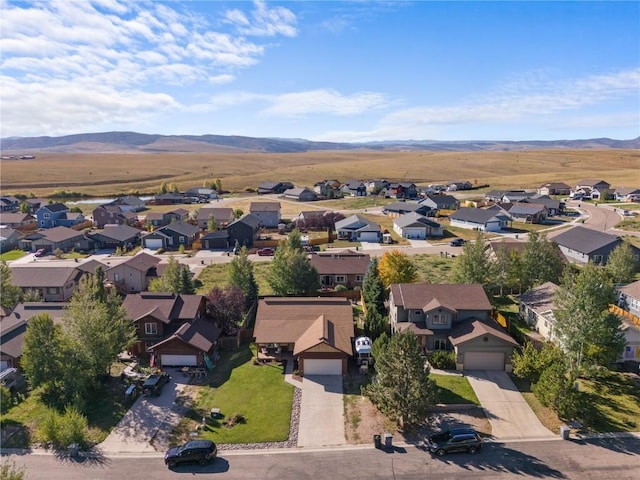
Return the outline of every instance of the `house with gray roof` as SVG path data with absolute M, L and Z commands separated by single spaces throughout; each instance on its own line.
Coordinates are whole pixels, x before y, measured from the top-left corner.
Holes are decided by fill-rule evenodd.
M 436 194 L 431 195 L 426 195 L 424 199 L 419 200 L 419 204 L 420 203 L 427 206 L 432 210 L 438 211 L 439 210 L 458 210 L 460 203 L 458 199 L 451 195 L 444 194 L 434 195 Z
M 540 195 L 570 195 L 571 187 L 565 183 L 561 182 L 548 182 L 538 187 L 537 192 Z
M 125 248 L 130 250 L 135 246 L 139 245 L 142 232 L 141 230 L 127 225 L 114 225 L 106 224 L 102 230 L 88 234 L 88 235 L 95 243 L 97 248 L 113 249 L 118 248 Z
M 614 194 L 614 198 L 619 201 L 624 202 L 640 202 L 640 188 L 636 187 L 613 187 Z
M 40 228 L 52 228 L 58 226 L 70 227 L 81 223 L 85 220 L 83 214 L 79 212 L 71 212 L 67 206 L 61 203 L 54 203 L 41 206 L 36 213 L 36 217 Z
M 602 179 L 583 179 L 578 181 L 575 188 L 571 193 L 573 194 L 578 193 L 593 200 L 605 199 L 610 192 L 610 184 Z
M 141 241 L 144 248 L 155 249 L 163 248 L 166 249 L 177 250 L 181 245 L 186 248 L 190 248 L 194 242 L 199 238 L 200 231 L 200 227 L 182 221 L 173 222 L 143 236 Z
M 213 218 L 218 229 L 226 228 L 229 224 L 235 220 L 235 217 L 233 209 L 228 207 L 203 207 L 198 210 L 197 217 L 198 226 L 202 229 L 206 231 L 210 219 Z
M 524 202 L 517 202 L 519 203 L 514 203 L 508 211 L 510 217 L 517 222 L 537 224 L 544 223 L 549 215 L 549 212 L 546 206 L 541 204 Z
M 357 242 L 370 242 L 379 243 L 382 238 L 382 232 L 379 225 L 360 215 L 355 214 L 338 221 L 334 224 L 338 240 L 347 240 Z
M 249 213 L 258 219 L 262 227 L 271 228 L 277 228 L 281 220 L 281 206 L 279 202 L 259 201 L 261 202 L 251 202 L 249 206 Z
M 384 206 L 382 212 L 391 218 L 395 218 L 403 215 L 409 213 L 414 212 L 420 215 L 425 216 L 431 211 L 431 207 L 425 204 L 414 201 L 401 201 L 388 204 Z
M 25 264 L 11 264 L 11 272 L 12 284 L 20 288 L 25 293 L 36 292 L 43 301 L 60 302 L 68 301 L 73 295 L 84 273 L 76 265 L 42 265 L 43 262 L 33 262 Z
M 127 196 L 119 197 L 111 203 L 119 206 L 123 212 L 138 212 L 142 211 L 146 209 L 146 204 L 143 200 L 136 196 L 132 195 L 125 195 Z
M 0 228 L 0 252 L 4 252 L 12 250 L 18 248 L 19 241 L 24 235 L 19 231 L 9 227 Z
M 228 243 L 230 247 L 235 248 L 236 246 L 240 248 L 244 246 L 252 249 L 254 241 L 258 239 L 260 235 L 261 225 L 261 219 L 252 214 L 247 214 L 228 225 L 226 230 L 228 234 Z
M 580 264 L 585 264 L 590 262 L 596 265 L 605 265 L 612 251 L 624 242 L 620 237 L 580 226 L 575 226 L 549 239 L 558 245 L 561 251 L 568 261 Z M 640 261 L 640 249 L 632 245 L 631 246 L 636 262 Z
M 481 284 L 442 284 L 414 283 L 412 284 L 394 284 L 390 286 L 389 303 L 389 319 L 393 333 L 411 330 L 418 338 L 421 346 L 428 352 L 437 350 L 454 351 L 456 355 L 456 369 L 461 370 L 486 370 L 511 371 L 511 355 L 517 344 L 491 317 L 492 306 Z
M 295 186 L 291 182 L 283 181 L 279 182 L 269 181 L 264 181 L 259 184 L 257 193 L 260 195 L 265 194 L 282 194 L 286 190 Z
M 450 225 L 454 227 L 484 231 L 499 231 L 508 227 L 510 219 L 507 215 L 500 213 L 490 209 L 486 209 L 462 207 L 453 213 L 450 217 Z
M 0 225 L 13 228 L 19 228 L 23 229 L 36 228 L 37 226 L 37 219 L 29 213 L 11 212 L 2 212 L 0 215 Z
M 310 263 L 317 271 L 320 279 L 320 283 L 323 288 L 334 288 L 338 285 L 342 285 L 349 288 L 361 287 L 365 275 L 370 262 L 370 256 L 359 252 L 355 252 L 350 250 L 339 252 L 321 252 L 310 254 Z
M 313 190 L 309 188 L 305 187 L 296 187 L 289 189 L 285 190 L 284 195 L 285 198 L 303 202 L 318 201 L 318 194 Z
M 556 284 L 552 282 L 547 282 L 539 286 L 531 289 L 519 296 L 519 315 L 528 325 L 542 336 L 546 340 L 555 340 L 556 336 L 554 331 L 556 320 L 554 314 L 555 307 L 554 298 L 555 294 L 560 287 Z
M 430 237 L 439 237 L 443 236 L 444 232 L 442 225 L 416 212 L 410 212 L 394 219 L 393 226 L 394 231 L 403 238 L 411 239 L 424 240 Z
M 109 266 L 105 273 L 105 277 L 120 293 L 134 293 L 148 290 L 149 284 L 152 280 L 161 276 L 162 270 L 160 267 L 161 260 L 157 257 L 148 254 L 144 252 L 141 252 L 114 266 Z
M 95 247 L 94 241 L 83 234 L 85 233 L 63 226 L 59 226 L 40 230 L 26 236 L 19 241 L 19 248 L 23 250 L 34 252 L 42 248 L 46 252 L 52 252 L 59 250 L 66 252 L 73 250 L 78 251 L 92 251 Z

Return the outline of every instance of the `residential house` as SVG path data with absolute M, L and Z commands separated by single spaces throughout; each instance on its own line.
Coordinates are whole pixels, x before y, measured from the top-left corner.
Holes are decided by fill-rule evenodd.
M 415 212 L 411 212 L 396 218 L 393 223 L 393 227 L 394 231 L 403 238 L 411 239 L 424 240 L 430 237 L 439 237 L 443 236 L 444 232 L 442 225 L 426 217 Z
M 373 180 L 368 180 L 364 182 L 366 189 L 367 193 L 375 195 L 379 194 L 380 192 L 389 188 L 391 182 L 385 179 L 371 179 Z
M 310 256 L 310 263 L 318 272 L 322 288 L 334 288 L 340 284 L 350 289 L 358 287 L 362 287 L 363 280 L 370 262 L 370 256 L 359 252 L 355 252 L 351 250 L 339 252 L 321 252 L 315 253 Z
M 405 214 L 410 213 L 415 213 L 423 216 L 427 216 L 431 210 L 429 206 L 422 203 L 411 201 L 405 202 L 401 201 L 399 202 L 395 202 L 384 206 L 382 212 L 388 216 L 392 218 L 396 218 Z
M 454 227 L 484 231 L 499 231 L 507 227 L 510 220 L 508 216 L 493 210 L 462 207 L 453 213 L 450 217 L 450 224 Z
M 548 216 L 554 216 L 561 215 L 564 211 L 565 204 L 559 200 L 551 198 L 547 195 L 536 194 L 527 200 L 523 200 L 523 202 L 533 203 L 543 205 L 547 208 L 548 212 Z
M 358 197 L 366 196 L 367 193 L 365 184 L 358 180 L 350 179 L 343 184 L 340 189 L 343 195 L 347 196 Z
M 549 212 L 546 206 L 540 204 L 524 202 L 519 202 L 512 205 L 508 211 L 511 218 L 517 222 L 536 224 L 544 223 L 549 215 Z
M 225 229 L 229 224 L 235 220 L 234 212 L 232 208 L 225 207 L 221 208 L 209 207 L 203 207 L 199 209 L 197 216 L 197 222 L 199 227 L 203 230 L 209 229 L 208 228 L 209 221 L 212 217 L 218 229 Z
M 338 180 L 324 180 L 314 184 L 313 190 L 319 195 L 323 197 L 330 198 L 338 198 L 342 196 L 342 193 L 340 189 L 341 185 Z
M 54 203 L 41 206 L 36 213 L 36 217 L 40 228 L 52 228 L 58 226 L 70 227 L 82 223 L 84 220 L 82 213 L 76 212 L 71 212 L 67 206 L 61 203 Z
M 260 233 L 260 226 L 261 222 L 259 218 L 252 214 L 247 214 L 242 217 L 229 224 L 227 228 L 229 246 L 233 246 L 233 248 L 241 248 L 243 245 L 249 248 L 253 247 L 253 242 L 259 239 Z
M 354 334 L 352 306 L 346 298 L 279 297 L 281 298 L 264 298 L 259 301 L 255 323 L 254 335 L 258 350 L 257 360 L 284 359 L 297 362 L 298 370 L 304 376 L 319 375 L 346 375 L 348 370 L 347 360 L 353 355 L 352 341 Z
M 97 206 L 92 212 L 93 224 L 98 228 L 104 228 L 105 225 L 126 225 L 138 218 L 133 212 L 129 212 L 125 213 L 120 206 L 113 203 Z
M 202 233 L 200 237 L 201 248 L 205 250 L 228 250 L 230 246 L 229 243 L 229 232 L 226 230 L 216 230 L 214 231 L 207 231 Z
M 498 203 L 502 203 L 502 198 L 503 200 L 505 193 L 509 191 L 507 190 L 492 190 L 490 191 L 485 193 L 485 199 L 487 202 Z M 524 190 L 520 190 L 519 192 L 524 192 Z
M 545 340 L 556 341 L 555 328 L 556 320 L 554 314 L 555 305 L 554 300 L 554 296 L 560 287 L 552 282 L 547 282 L 539 286 L 531 289 L 519 296 L 519 313 L 521 318 L 533 329 L 541 335 Z
M 457 210 L 459 207 L 459 200 L 452 196 L 444 194 L 438 195 L 428 195 L 423 199 L 418 202 L 427 206 L 434 211 L 451 210 Z
M 623 322 L 622 328 L 625 333 L 625 338 L 627 343 L 622 354 L 622 360 L 633 360 L 640 361 L 640 280 L 627 285 L 616 287 L 618 298 L 618 306 L 622 309 L 621 316 Z
M 64 252 L 68 252 L 72 250 L 88 252 L 95 248 L 94 241 L 85 236 L 84 233 L 64 226 L 59 226 L 37 231 L 22 238 L 19 242 L 19 248 L 23 250 L 34 252 L 41 249 L 47 252 L 53 252 L 57 250 Z
M 559 195 L 557 196 L 569 195 L 571 191 L 571 187 L 565 183 L 559 182 L 550 182 L 545 184 L 538 187 L 537 192 L 540 195 Z
M 45 198 L 28 198 L 23 201 L 29 206 L 29 212 L 34 215 L 41 207 L 48 204 L 49 200 Z
M 158 367 L 175 366 L 197 366 L 204 367 L 208 364 L 205 358 L 212 355 L 221 331 L 211 318 L 206 316 L 206 298 L 201 295 L 180 295 L 169 293 L 142 292 L 137 294 L 127 294 L 123 303 L 127 316 L 136 327 L 137 341 L 131 348 L 132 354 L 145 358 L 153 357 L 153 364 Z
M 178 221 L 171 223 L 143 236 L 141 241 L 144 248 L 155 249 L 163 248 L 166 249 L 178 249 L 181 245 L 189 249 L 195 241 L 199 238 L 200 232 L 200 227 L 182 221 Z
M 279 182 L 267 181 L 261 182 L 258 186 L 258 195 L 269 194 L 282 194 L 286 190 L 294 187 L 293 183 L 287 182 Z
M 181 204 L 186 203 L 187 197 L 182 193 L 167 192 L 167 193 L 158 194 L 153 197 L 152 203 L 156 205 L 168 205 Z
M 161 260 L 158 258 L 143 252 L 141 252 L 123 262 L 108 268 L 105 273 L 105 278 L 116 287 L 119 292 L 124 293 L 134 293 L 147 291 L 151 280 L 155 279 L 161 276 L 164 266 L 160 266 Z
M 12 250 L 18 248 L 20 239 L 24 236 L 20 231 L 7 227 L 0 227 L 0 252 L 4 252 Z
M 387 189 L 389 197 L 401 199 L 414 199 L 418 198 L 418 190 L 415 184 L 411 182 L 400 182 L 396 183 L 391 183 Z
M 452 180 L 445 182 L 446 188 L 447 186 L 447 191 L 449 191 L 468 190 L 473 188 L 473 185 L 468 181 L 455 180 Z
M 12 196 L 8 196 L 2 195 L 0 198 L 0 212 L 3 213 L 7 212 L 8 213 L 14 213 L 19 210 L 20 202 L 18 198 Z
M 154 228 L 159 228 L 163 226 L 168 225 L 174 222 L 186 222 L 189 217 L 189 211 L 183 208 L 179 208 L 165 212 L 149 212 L 144 218 L 144 223 Z
M 104 226 L 104 230 L 88 234 L 89 237 L 95 242 L 96 248 L 107 249 L 111 249 L 122 248 L 130 250 L 135 246 L 139 245 L 142 231 L 136 228 L 126 225 L 108 225 L 110 224 Z
M 331 211 L 328 210 L 310 210 L 306 211 L 300 211 L 292 220 L 298 228 L 313 228 L 315 225 L 324 224 L 323 218 Z
M 573 263 L 584 264 L 589 262 L 599 265 L 605 265 L 612 251 L 624 242 L 620 237 L 602 232 L 579 226 L 575 226 L 554 236 L 551 240 L 556 243 L 567 260 Z M 631 245 L 636 261 L 640 261 L 640 249 Z
M 145 201 L 133 195 L 126 195 L 128 196 L 119 197 L 111 203 L 119 206 L 122 212 L 139 212 L 145 210 L 146 206 Z
M 11 264 L 11 272 L 12 284 L 18 287 L 25 293 L 36 292 L 42 301 L 51 302 L 62 302 L 67 301 L 71 298 L 84 274 L 77 266 L 71 265 L 42 266 L 39 262 L 33 262 L 26 264 Z
M 614 187 L 614 199 L 623 202 L 640 202 L 640 188 L 634 187 L 624 187 Z
M 515 203 L 524 202 L 529 200 L 537 194 L 535 192 L 517 191 L 506 191 L 503 196 L 499 203 Z
M 0 225 L 8 227 L 17 229 L 26 230 L 37 228 L 37 219 L 30 214 L 26 213 L 12 212 L 4 212 L 0 214 Z
M 318 196 L 316 192 L 306 187 L 302 188 L 293 188 L 285 190 L 284 194 L 285 198 L 305 202 L 314 201 L 318 201 Z
M 347 240 L 357 242 L 370 242 L 379 243 L 382 238 L 382 232 L 380 226 L 364 217 L 354 214 L 342 220 L 337 221 L 335 224 L 335 229 L 339 240 Z
M 267 228 L 277 228 L 281 221 L 281 206 L 279 202 L 268 202 L 251 202 L 249 208 L 249 213 L 254 216 L 259 220 L 261 226 Z
M 214 189 L 202 187 L 195 187 L 190 189 L 185 192 L 185 196 L 195 202 L 200 203 L 206 203 L 210 201 L 218 198 L 218 192 Z
M 21 369 L 20 361 L 23 353 L 24 339 L 28 324 L 35 316 L 45 314 L 51 317 L 55 324 L 61 324 L 64 313 L 69 304 L 68 302 L 26 302 L 17 304 L 12 312 L 0 319 L 0 371 L 4 371 L 8 368 L 14 368 Z
M 616 287 L 618 299 L 618 306 L 619 306 L 633 315 L 640 318 L 640 280 L 626 285 Z
M 492 307 L 481 284 L 441 284 L 413 283 L 413 284 L 391 284 L 389 298 L 389 319 L 393 333 L 411 330 L 418 337 L 420 344 L 427 352 L 437 350 L 454 351 L 456 355 L 456 369 L 461 370 L 488 370 L 511 371 L 511 354 L 517 343 L 491 317 Z
M 488 255 L 492 258 L 496 258 L 500 249 L 506 249 L 509 256 L 514 255 L 521 256 L 527 244 L 525 240 L 520 240 L 508 237 L 504 237 L 497 239 L 488 239 Z
M 606 199 L 610 192 L 610 184 L 604 180 L 598 179 L 583 179 L 578 182 L 572 193 L 575 195 L 575 193 L 582 194 L 582 196 L 593 200 Z

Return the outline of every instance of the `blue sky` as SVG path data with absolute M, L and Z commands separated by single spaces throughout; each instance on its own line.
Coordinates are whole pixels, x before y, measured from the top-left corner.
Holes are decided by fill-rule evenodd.
M 1 137 L 56 135 L 117 130 L 164 134 L 213 134 L 355 142 L 378 140 L 548 140 L 606 137 L 626 140 L 640 135 L 640 2 L 402 2 L 350 1 L 346 2 L 144 1 L 95 0 L 24 2 L 0 0 L 0 89 Z

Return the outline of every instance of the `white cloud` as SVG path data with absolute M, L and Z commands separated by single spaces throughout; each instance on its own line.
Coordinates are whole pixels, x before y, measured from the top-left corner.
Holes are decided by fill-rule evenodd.
M 371 92 L 362 92 L 345 96 L 334 90 L 319 89 L 309 91 L 297 92 L 278 95 L 270 98 L 272 105 L 263 110 L 262 114 L 288 117 L 312 114 L 328 114 L 341 116 L 356 115 L 386 106 L 388 102 L 382 94 Z
M 283 7 L 269 7 L 266 2 L 259 0 L 254 2 L 254 9 L 251 13 L 250 19 L 243 11 L 235 9 L 226 12 L 225 18 L 228 23 L 233 24 L 240 33 L 244 35 L 259 36 L 270 36 L 283 35 L 289 37 L 297 36 L 296 17 L 290 10 Z

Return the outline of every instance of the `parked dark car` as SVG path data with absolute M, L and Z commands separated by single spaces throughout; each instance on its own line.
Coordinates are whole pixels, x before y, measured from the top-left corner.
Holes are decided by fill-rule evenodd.
M 262 256 L 272 256 L 275 254 L 275 250 L 272 248 L 267 247 L 257 250 L 257 255 Z
M 474 454 L 482 448 L 482 440 L 480 436 L 475 430 L 466 428 L 458 428 L 445 431 L 429 437 L 426 443 L 430 452 L 439 456 L 442 456 L 450 452 L 461 451 L 465 451 L 469 453 Z
M 216 458 L 217 454 L 217 448 L 214 442 L 207 440 L 194 440 L 188 442 L 181 446 L 177 447 L 171 447 L 165 454 L 164 460 L 166 465 L 170 468 L 175 468 L 178 464 L 187 463 L 192 463 L 196 462 L 202 465 L 206 465 Z
M 142 386 L 142 392 L 144 396 L 160 396 L 163 385 L 169 382 L 170 376 L 165 372 L 161 373 L 155 374 L 150 375 L 145 381 Z
M 464 239 L 460 238 L 456 238 L 452 240 L 449 243 L 450 246 L 460 246 L 464 245 L 465 241 Z

